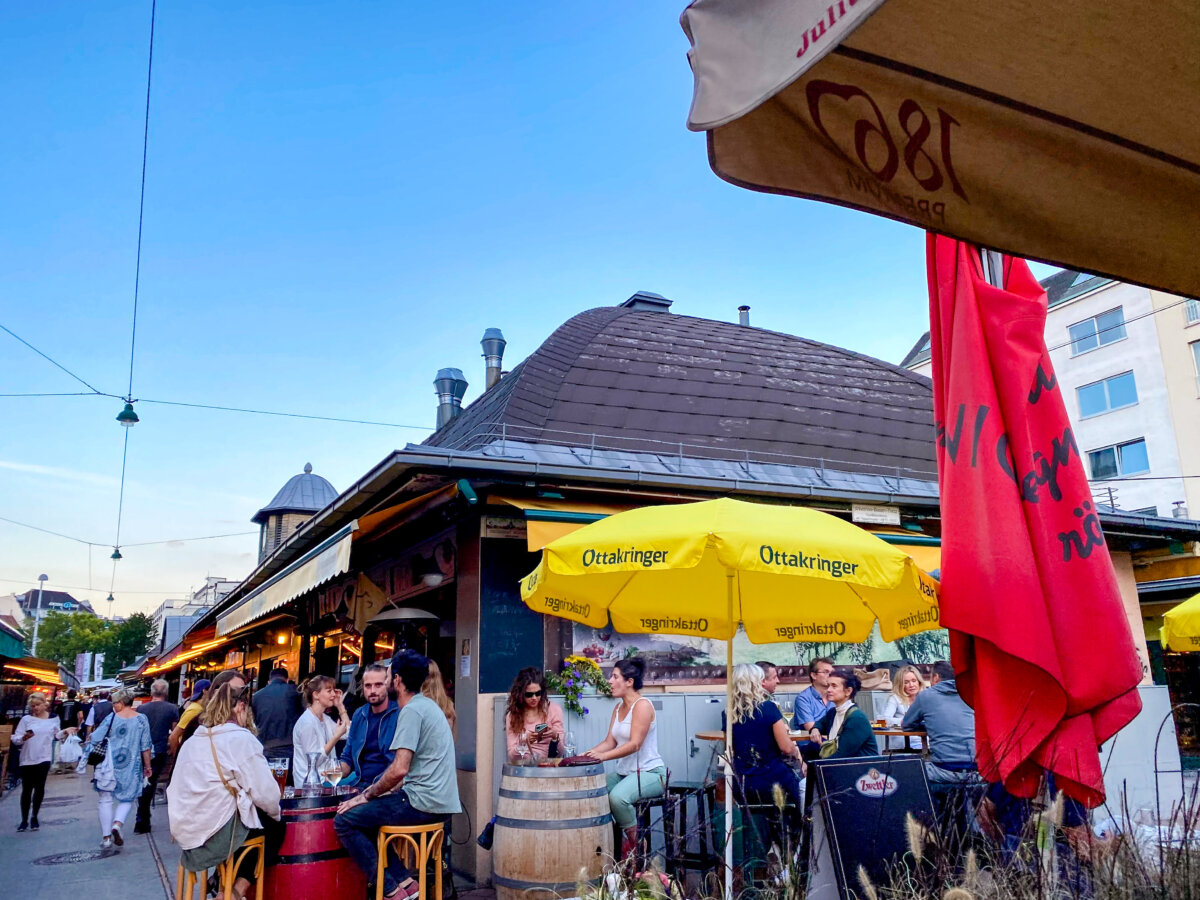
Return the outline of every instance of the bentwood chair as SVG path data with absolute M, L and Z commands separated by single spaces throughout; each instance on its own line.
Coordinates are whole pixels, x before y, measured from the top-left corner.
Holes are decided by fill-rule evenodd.
M 442 858 L 444 835 L 444 823 L 432 823 L 424 825 L 380 827 L 377 838 L 376 900 L 384 900 L 384 875 L 387 864 L 388 849 L 394 843 L 398 845 L 395 849 L 406 866 L 417 873 L 419 892 L 416 900 L 442 900 Z M 427 882 L 430 861 L 434 863 L 434 892 L 430 895 Z

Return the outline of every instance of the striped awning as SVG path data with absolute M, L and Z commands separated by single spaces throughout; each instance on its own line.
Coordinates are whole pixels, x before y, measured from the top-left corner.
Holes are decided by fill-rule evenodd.
M 217 620 L 217 635 L 224 635 L 249 623 L 348 570 L 351 551 L 352 536 L 359 526 L 356 520 L 347 525 L 253 591 Z

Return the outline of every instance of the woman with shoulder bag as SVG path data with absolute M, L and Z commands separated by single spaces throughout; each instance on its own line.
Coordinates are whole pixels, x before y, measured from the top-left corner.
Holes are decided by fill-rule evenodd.
M 114 709 L 94 729 L 87 760 L 95 766 L 92 782 L 98 794 L 98 814 L 102 833 L 101 849 L 123 845 L 122 827 L 134 804 L 141 795 L 145 781 L 152 774 L 151 761 L 152 743 L 148 719 L 132 708 L 132 691 L 122 688 L 112 692 L 110 700 Z M 104 759 L 94 762 L 102 753 Z
M 209 870 L 229 857 L 248 837 L 262 835 L 266 838 L 267 866 L 275 863 L 284 834 L 280 806 L 281 794 L 256 735 L 250 702 L 251 690 L 239 676 L 212 688 L 200 718 L 201 723 L 193 737 L 180 748 L 173 777 L 167 791 L 171 835 L 181 848 L 181 864 L 190 871 Z M 237 873 L 233 892 L 236 900 L 243 900 L 252 883 L 255 858 L 249 853 Z
M 861 686 L 859 678 L 850 670 L 838 669 L 830 675 L 825 694 L 828 701 L 834 704 L 814 725 L 810 732 L 810 749 L 804 752 L 805 758 L 849 758 L 879 755 L 877 742 L 869 718 L 852 700 Z

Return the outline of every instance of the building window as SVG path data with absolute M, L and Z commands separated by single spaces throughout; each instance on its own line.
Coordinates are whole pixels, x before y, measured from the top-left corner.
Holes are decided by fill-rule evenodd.
M 1200 300 L 1192 299 L 1188 299 L 1185 305 L 1185 313 L 1186 325 L 1191 325 L 1200 322 Z
M 1145 473 L 1150 470 L 1145 439 L 1136 440 L 1087 452 L 1092 480 L 1103 480 Z
M 1113 410 L 1137 404 L 1138 399 L 1134 372 L 1126 372 L 1076 389 L 1081 419 L 1097 415 Z
M 1200 395 L 1200 341 L 1195 341 L 1188 344 L 1192 352 L 1193 360 L 1197 378 L 1197 385 L 1198 395 Z
M 1124 323 L 1123 308 L 1119 307 L 1070 326 L 1068 330 L 1071 341 L 1071 355 L 1075 356 L 1123 339 L 1127 336 Z

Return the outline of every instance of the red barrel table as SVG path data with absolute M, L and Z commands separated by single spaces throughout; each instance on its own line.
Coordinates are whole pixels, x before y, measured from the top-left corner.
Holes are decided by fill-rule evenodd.
M 281 801 L 282 820 L 286 825 L 285 837 L 281 847 L 278 864 L 268 867 L 265 872 L 264 900 L 325 900 L 329 898 L 355 899 L 365 897 L 367 878 L 354 863 L 336 835 L 333 822 L 338 805 L 356 793 L 356 789 L 342 789 L 339 793 L 327 788 L 299 790 L 287 788 Z

